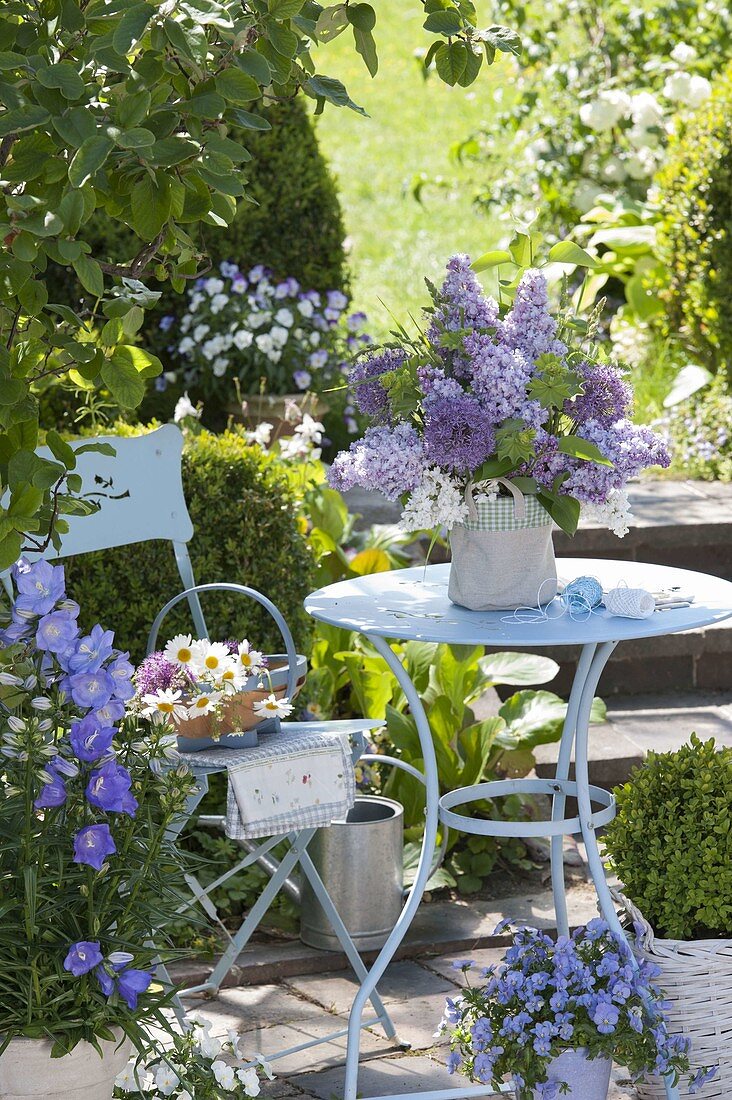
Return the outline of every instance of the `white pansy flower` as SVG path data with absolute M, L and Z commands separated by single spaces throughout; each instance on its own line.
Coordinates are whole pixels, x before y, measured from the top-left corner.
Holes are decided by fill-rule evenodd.
M 254 701 L 253 708 L 256 715 L 260 717 L 286 717 L 290 715 L 294 709 L 293 706 L 286 697 L 278 699 L 273 692 L 263 700 Z
M 697 56 L 697 52 L 695 48 L 687 43 L 679 42 L 674 47 L 670 54 L 671 59 L 681 65 L 687 65 L 693 62 Z
M 199 307 L 204 300 L 204 295 L 199 292 L 195 292 L 189 299 L 189 310 L 194 313 Z
M 313 448 L 307 440 L 301 436 L 293 435 L 292 437 L 281 440 L 280 445 L 280 457 L 284 459 L 291 459 L 306 458 L 316 461 L 320 456 L 321 452 L 320 448 Z
M 305 413 L 301 421 L 294 429 L 295 434 L 299 436 L 308 443 L 318 445 L 322 442 L 324 427 L 323 423 L 315 420 L 310 414 Z
M 211 277 L 204 281 L 204 288 L 210 297 L 213 297 L 221 293 L 224 289 L 225 284 L 223 280 L 219 278 Z
M 178 400 L 175 407 L 173 419 L 175 423 L 179 423 L 187 417 L 199 418 L 201 414 L 199 409 L 192 403 L 186 391 Z
M 210 326 L 207 324 L 199 324 L 193 331 L 193 337 L 197 342 L 201 342 L 206 337 L 210 331 Z
M 207 1032 L 199 1033 L 197 1044 L 197 1048 L 202 1056 L 211 1060 L 216 1059 L 221 1052 L 222 1048 L 222 1044 L 221 1040 Z
M 255 342 L 258 349 L 264 354 L 269 354 L 274 348 L 274 343 L 270 334 L 268 333 L 258 335 L 255 339 Z
M 270 1080 L 274 1080 L 275 1075 L 270 1064 L 261 1053 L 256 1053 L 254 1057 L 257 1063 L 266 1077 Z
M 135 1073 L 135 1062 L 131 1061 L 123 1068 L 117 1076 L 114 1083 L 116 1088 L 126 1093 L 139 1093 L 140 1091 Z
M 178 347 L 178 350 L 180 354 L 184 355 L 193 350 L 195 346 L 194 341 L 190 337 L 186 336 L 180 343 Z
M 163 1064 L 157 1068 L 155 1075 L 155 1087 L 164 1096 L 170 1096 L 180 1083 L 180 1079 L 169 1065 Z
M 274 426 L 268 422 L 261 422 L 256 428 L 245 433 L 246 441 L 254 443 L 262 447 L 266 447 L 269 444 Z
M 183 318 L 179 326 L 182 333 L 187 333 L 191 326 L 194 320 L 190 314 L 186 314 Z
M 243 350 L 250 346 L 253 340 L 253 334 L 249 331 L 245 329 L 238 329 L 234 335 L 233 342 L 238 349 Z
M 236 1085 L 236 1075 L 234 1069 L 226 1063 L 221 1060 L 212 1061 L 211 1069 L 218 1084 L 226 1090 L 233 1091 Z
M 222 311 L 229 302 L 229 296 L 223 293 L 221 293 L 216 295 L 211 299 L 210 306 L 211 313 L 215 315 Z
M 255 311 L 250 314 L 247 319 L 247 323 L 250 328 L 257 328 L 261 327 L 271 319 L 271 314 L 267 311 Z
M 288 308 L 280 308 L 275 315 L 275 321 L 280 325 L 289 328 L 294 324 L 294 315 Z
M 229 364 L 229 360 L 224 357 L 217 357 L 213 362 L 212 367 L 212 371 L 215 377 L 221 377 L 225 374 Z
M 209 692 L 201 692 L 194 697 L 188 708 L 188 715 L 191 719 L 211 713 L 217 706 L 223 697 L 222 691 L 213 691 Z
M 282 326 L 274 325 L 270 331 L 270 335 L 273 342 L 276 347 L 283 347 L 289 337 L 289 330 Z
M 188 665 L 193 659 L 192 636 L 180 634 L 173 637 L 166 645 L 164 649 L 164 656 L 166 660 L 173 664 L 184 666 Z
M 301 315 L 306 318 L 312 317 L 314 310 L 313 303 L 307 299 L 305 299 L 297 303 L 297 308 Z
M 644 130 L 661 124 L 664 117 L 663 108 L 654 95 L 647 91 L 642 91 L 633 96 L 631 102 L 631 116 L 634 124 Z
M 310 345 L 314 348 L 316 348 L 319 346 L 321 337 L 319 332 L 315 331 L 310 334 L 309 341 Z
M 261 1084 L 256 1069 L 250 1067 L 248 1068 L 239 1070 L 236 1075 L 241 1083 L 244 1087 L 246 1095 L 253 1098 L 258 1096 L 261 1090 Z
M 193 1098 L 188 1090 L 183 1090 L 175 1095 L 174 1100 L 193 1100 Z

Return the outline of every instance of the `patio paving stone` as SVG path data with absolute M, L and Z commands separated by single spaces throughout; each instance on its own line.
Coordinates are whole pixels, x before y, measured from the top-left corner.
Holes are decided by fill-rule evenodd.
M 424 995 L 449 993 L 453 988 L 453 984 L 415 962 L 404 961 L 391 964 L 377 989 L 386 1005 Z M 358 987 L 356 979 L 347 971 L 331 975 L 308 975 L 287 980 L 287 985 L 304 996 L 319 1003 L 329 1010 L 338 1013 L 345 1013 L 349 1011 Z

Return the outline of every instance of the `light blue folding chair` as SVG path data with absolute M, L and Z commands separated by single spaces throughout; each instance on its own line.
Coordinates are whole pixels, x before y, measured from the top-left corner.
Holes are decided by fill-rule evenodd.
M 171 541 L 184 590 L 163 606 L 151 630 L 147 652 L 153 649 L 163 617 L 178 601 L 187 600 L 197 635 L 209 636 L 200 600 L 201 593 L 223 590 L 258 602 L 269 612 L 281 632 L 288 661 L 287 695 L 293 694 L 297 672 L 296 650 L 289 627 L 276 606 L 264 595 L 244 585 L 228 581 L 196 585 L 187 545 L 194 534 L 183 491 L 181 472 L 182 434 L 176 426 L 168 425 L 134 438 L 101 437 L 115 449 L 114 456 L 92 451 L 79 456 L 77 467 L 85 492 L 104 486 L 100 510 L 87 517 L 68 517 L 69 527 L 59 552 L 51 547 L 42 555 L 28 553 L 28 557 L 44 556 L 52 560 L 156 539 Z M 205 888 L 191 875 L 187 880 L 192 893 L 191 904 L 199 903 L 225 934 L 229 943 L 207 982 L 179 991 L 178 998 L 195 993 L 216 993 L 287 879 L 296 867 L 306 876 L 329 919 L 348 960 L 360 982 L 366 976 L 367 970 L 306 849 L 316 830 L 309 828 L 265 839 L 256 845 L 235 865 Z M 223 926 L 210 896 L 216 888 L 260 859 L 272 877 L 234 935 Z M 384 724 L 377 720 L 357 720 L 341 722 L 282 723 L 289 731 L 344 732 L 350 734 L 354 761 L 366 751 L 365 733 Z M 178 836 L 209 791 L 209 777 L 224 767 L 192 765 L 198 783 L 176 831 Z M 370 998 L 377 1017 L 364 1020 L 362 1028 L 380 1023 L 389 1039 L 395 1036 L 395 1028 L 378 994 Z M 345 1029 L 276 1054 L 281 1057 L 347 1034 Z M 281 842 L 287 843 L 288 851 L 279 862 L 266 857 Z M 10 592 L 10 580 L 6 573 L 2 581 Z M 208 823 L 223 823 L 223 818 L 207 818 Z

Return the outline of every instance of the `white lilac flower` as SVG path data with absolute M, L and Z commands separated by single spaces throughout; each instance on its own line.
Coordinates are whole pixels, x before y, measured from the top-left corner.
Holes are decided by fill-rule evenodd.
M 661 124 L 664 117 L 664 112 L 661 105 L 653 94 L 647 91 L 642 91 L 633 96 L 631 102 L 631 116 L 634 124 L 641 129 L 647 129 Z
M 223 697 L 223 692 L 214 690 L 210 692 L 201 692 L 194 697 L 188 708 L 188 718 L 193 718 L 206 715 L 212 712 L 218 705 Z
M 169 1065 L 163 1064 L 157 1068 L 155 1076 L 155 1088 L 164 1096 L 170 1096 L 180 1083 L 180 1079 Z
M 262 447 L 266 447 L 270 442 L 274 425 L 268 422 L 260 422 L 256 428 L 245 433 L 245 437 L 248 442 L 252 442 Z
M 252 649 L 248 640 L 243 640 L 238 647 L 236 660 L 243 671 L 249 676 L 256 676 L 260 675 L 264 668 L 264 658 L 263 653 Z
M 207 638 L 193 642 L 192 649 L 193 653 L 192 664 L 196 672 L 217 675 L 231 664 L 231 656 L 229 648 L 222 642 L 210 642 Z
M 679 42 L 674 47 L 670 54 L 671 59 L 681 65 L 687 65 L 693 62 L 697 56 L 697 52 L 695 48 L 687 43 Z
M 256 715 L 260 717 L 286 717 L 290 715 L 294 709 L 288 698 L 284 697 L 279 700 L 274 693 L 270 693 L 265 700 L 254 701 L 253 708 Z
M 429 467 L 424 470 L 421 483 L 412 491 L 400 518 L 400 526 L 407 531 L 444 527 L 449 529 L 467 519 L 467 508 L 461 486 L 437 467 Z
M 274 325 L 270 331 L 270 336 L 275 347 L 283 347 L 286 343 L 289 337 L 289 333 L 288 329 L 280 325 Z
M 580 119 L 585 126 L 597 132 L 603 132 L 611 129 L 622 119 L 628 116 L 631 106 L 631 99 L 626 93 L 613 90 L 600 92 L 595 100 L 584 104 L 580 108 Z
M 312 317 L 314 310 L 313 303 L 307 299 L 303 299 L 302 301 L 298 302 L 297 307 L 298 310 L 303 317 L 308 318 Z
M 191 401 L 186 391 L 178 400 L 175 407 L 173 417 L 175 423 L 179 423 L 187 417 L 199 418 L 201 413 Z
M 253 1098 L 258 1096 L 261 1090 L 261 1084 L 256 1069 L 251 1067 L 238 1070 L 236 1074 L 237 1078 L 244 1087 L 247 1096 Z
M 218 1084 L 226 1090 L 233 1091 L 236 1085 L 236 1075 L 234 1069 L 226 1063 L 220 1060 L 212 1061 L 211 1069 Z
M 180 634 L 173 637 L 166 645 L 163 652 L 165 659 L 171 663 L 186 666 L 193 660 L 193 641 L 191 635 Z
M 152 718 L 171 718 L 176 722 L 187 720 L 188 712 L 186 707 L 182 700 L 182 691 L 168 688 L 158 690 L 152 693 L 148 693 L 143 696 L 143 715 Z
M 253 334 L 249 331 L 245 329 L 239 329 L 234 333 L 233 342 L 239 350 L 244 350 L 252 344 L 253 338 Z
M 215 377 L 223 377 L 229 365 L 229 361 L 227 358 L 219 356 L 212 362 L 212 371 Z
M 289 329 L 294 324 L 294 315 L 288 308 L 282 308 L 277 311 L 274 318 L 278 325 L 284 326 Z
M 308 443 L 318 445 L 322 442 L 324 427 L 323 423 L 314 419 L 310 414 L 305 413 L 300 424 L 297 425 L 294 429 L 295 434 Z
M 205 280 L 203 285 L 205 290 L 211 298 L 221 293 L 224 289 L 225 284 L 222 279 L 212 277 Z
M 193 331 L 193 339 L 199 343 L 207 336 L 210 331 L 210 326 L 207 324 L 199 324 Z
M 629 525 L 633 518 L 627 493 L 625 489 L 613 489 L 604 504 L 595 505 L 583 504 L 582 509 L 583 515 L 594 522 L 607 526 L 612 533 L 621 538 L 629 532 Z

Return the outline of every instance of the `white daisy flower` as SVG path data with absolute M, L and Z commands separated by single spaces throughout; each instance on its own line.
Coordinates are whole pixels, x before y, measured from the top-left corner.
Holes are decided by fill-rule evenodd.
M 286 717 L 290 715 L 294 709 L 293 706 L 286 697 L 278 699 L 273 692 L 265 699 L 254 702 L 253 707 L 254 712 L 260 717 Z
M 165 645 L 164 656 L 167 661 L 184 666 L 188 665 L 193 660 L 193 644 L 191 635 L 178 634 Z
M 250 643 L 245 639 L 238 646 L 237 660 L 238 664 L 247 676 L 255 676 L 260 674 L 264 668 L 264 657 L 262 652 L 251 649 Z
M 248 678 L 248 674 L 243 669 L 240 665 L 232 663 L 232 666 L 226 669 L 219 680 L 215 684 L 216 689 L 231 694 L 242 690 Z
M 174 691 L 169 688 L 159 690 L 153 693 L 146 694 L 142 699 L 145 706 L 143 713 L 146 717 L 162 719 L 163 718 L 171 718 L 176 722 L 185 721 L 188 716 L 188 709 L 182 701 L 182 694 L 180 690 Z
M 231 660 L 231 655 L 227 646 L 219 642 L 211 642 L 206 638 L 193 643 L 193 664 L 197 672 L 219 674 L 224 668 L 229 667 Z
M 212 691 L 210 692 L 203 692 L 195 696 L 188 709 L 188 714 L 189 718 L 193 718 L 207 714 L 214 710 L 224 695 L 221 691 Z

